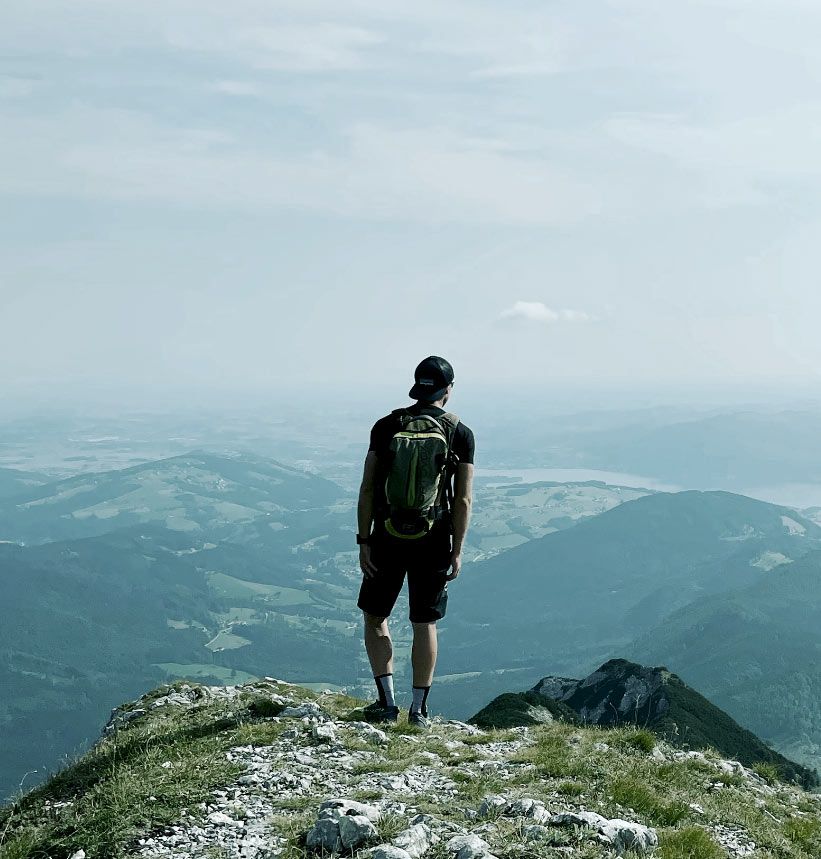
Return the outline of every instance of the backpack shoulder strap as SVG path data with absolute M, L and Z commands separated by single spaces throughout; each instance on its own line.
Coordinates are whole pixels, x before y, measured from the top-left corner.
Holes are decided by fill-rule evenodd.
M 460 418 L 454 413 L 447 412 L 438 418 L 439 421 L 446 423 L 450 425 L 454 431 L 460 422 Z
M 436 419 L 447 428 L 448 440 L 448 446 L 451 448 L 456 431 L 460 421 L 459 417 L 453 413 L 445 413 Z

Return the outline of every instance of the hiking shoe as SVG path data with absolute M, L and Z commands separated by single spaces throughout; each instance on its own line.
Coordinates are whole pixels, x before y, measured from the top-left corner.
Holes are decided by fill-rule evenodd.
M 431 720 L 420 712 L 411 711 L 408 715 L 408 724 L 424 730 L 430 729 L 431 724 Z
M 398 721 L 399 713 L 399 706 L 388 706 L 384 705 L 378 700 L 362 708 L 365 720 L 369 722 L 384 723 L 394 723 Z

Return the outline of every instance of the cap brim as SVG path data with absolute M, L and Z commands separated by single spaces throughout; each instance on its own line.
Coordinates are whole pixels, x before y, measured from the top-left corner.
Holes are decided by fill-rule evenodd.
M 412 399 L 420 400 L 428 402 L 432 402 L 442 398 L 446 392 L 448 385 L 431 393 L 428 387 L 416 384 L 409 390 L 409 397 Z

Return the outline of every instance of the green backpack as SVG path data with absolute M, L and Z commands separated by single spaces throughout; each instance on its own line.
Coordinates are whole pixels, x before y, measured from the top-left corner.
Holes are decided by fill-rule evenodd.
M 404 539 L 417 539 L 423 537 L 431 530 L 438 514 L 445 506 L 445 494 L 450 492 L 450 480 L 455 461 L 451 449 L 459 417 L 448 412 L 438 417 L 411 414 L 405 409 L 398 409 L 391 413 L 397 417 L 399 426 L 389 444 L 384 488 L 387 505 L 386 531 L 392 536 Z

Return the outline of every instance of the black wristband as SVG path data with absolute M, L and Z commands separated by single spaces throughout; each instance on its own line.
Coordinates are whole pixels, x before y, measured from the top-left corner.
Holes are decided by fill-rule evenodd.
M 357 533 L 356 540 L 357 545 L 370 545 L 370 536 L 362 537 Z

